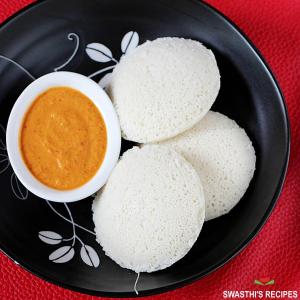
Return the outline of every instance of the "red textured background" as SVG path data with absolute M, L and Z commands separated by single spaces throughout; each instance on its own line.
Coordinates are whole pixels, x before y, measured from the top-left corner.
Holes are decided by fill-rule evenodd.
M 300 299 L 300 145 L 300 39 L 300 0 L 208 0 L 207 2 L 214 6 L 226 15 L 242 29 L 260 50 L 266 59 L 278 80 L 287 102 L 291 123 L 292 142 L 290 162 L 286 183 L 277 206 L 267 223 L 259 234 L 241 254 L 216 272 L 193 284 L 169 293 L 147 298 L 160 299 L 222 299 L 222 290 L 253 290 L 259 287 L 253 285 L 253 280 L 262 277 L 270 277 L 275 279 L 275 286 L 261 288 L 264 289 L 289 290 L 297 290 Z M 96 299 L 97 297 L 86 296 L 66 290 L 45 282 L 27 272 L 0 253 L 0 300 L 18 299 L 23 300 L 39 300 L 56 299 L 60 300 L 79 299 Z M 0 0 L 0 23 L 15 12 L 33 1 L 29 0 Z

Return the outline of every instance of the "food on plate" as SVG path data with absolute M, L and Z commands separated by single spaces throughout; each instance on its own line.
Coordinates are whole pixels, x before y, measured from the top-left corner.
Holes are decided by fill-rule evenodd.
M 153 41 L 149 41 L 131 51 L 128 55 L 124 56 L 114 70 L 108 90 L 119 116 L 122 132 L 125 139 L 141 143 L 146 143 L 159 141 L 176 136 L 195 125 L 209 110 L 217 97 L 220 87 L 220 76 L 214 53 L 197 41 L 180 38 L 169 38 L 159 38 Z
M 208 130 L 233 129 L 233 128 L 237 129 L 240 128 L 238 124 L 236 122 L 225 115 L 221 113 L 213 111 L 209 111 L 201 121 L 197 123 L 197 130 L 202 132 Z
M 96 238 L 106 254 L 120 266 L 138 272 L 153 272 L 167 268 L 185 256 L 196 242 L 204 222 L 228 213 L 244 195 L 254 174 L 256 159 L 254 148 L 245 131 L 234 121 L 222 114 L 210 110 L 220 90 L 220 75 L 214 54 L 199 42 L 187 39 L 167 37 L 146 42 L 122 57 L 121 61 L 114 69 L 108 91 L 118 115 L 124 139 L 144 144 L 126 151 L 116 165 L 104 187 L 96 196 L 92 207 Z M 37 97 L 25 115 L 20 132 L 20 148 L 27 167 L 36 178 L 49 187 L 59 190 L 75 189 L 85 184 L 97 173 L 104 159 L 107 148 L 107 128 L 102 116 L 96 105 L 84 94 L 71 87 L 52 87 Z
M 234 121 L 219 113 L 210 111 L 198 124 L 191 129 L 176 137 L 160 143 L 175 150 L 186 158 L 193 166 L 197 171 L 201 179 L 203 185 L 206 203 L 205 215 L 205 219 L 208 220 L 218 217 L 227 213 L 236 205 L 245 193 L 254 174 L 256 159 L 255 151 L 249 138 L 244 130 L 237 125 Z
M 173 150 L 166 147 L 154 145 L 146 145 L 141 148 L 135 147 L 125 152 L 112 173 L 106 185 L 93 202 L 93 218 L 97 240 L 102 246 L 105 253 L 122 267 L 130 269 L 136 272 L 151 272 L 167 268 L 187 254 L 197 239 L 203 225 L 205 212 L 205 201 L 201 181 L 196 171 L 184 158 Z
M 49 187 L 59 190 L 68 190 L 77 188 L 83 185 L 91 179 L 96 173 L 100 167 L 106 153 L 107 139 L 106 126 L 100 112 L 93 102 L 86 96 L 82 93 L 74 89 L 67 87 L 55 87 L 47 90 L 38 97 L 29 108 L 24 118 L 20 133 L 20 146 L 24 161 L 31 173 L 41 182 Z

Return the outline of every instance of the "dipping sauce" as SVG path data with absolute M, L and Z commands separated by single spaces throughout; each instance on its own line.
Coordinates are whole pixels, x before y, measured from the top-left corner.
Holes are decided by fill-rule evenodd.
M 106 126 L 99 110 L 89 98 L 80 92 L 74 89 L 66 87 L 55 87 L 46 91 L 35 100 L 27 112 L 24 118 L 20 133 L 20 146 L 24 161 L 32 174 L 41 182 L 49 187 L 59 190 L 69 190 L 77 188 L 85 184 L 96 174 L 102 163 L 106 152 L 107 142 L 107 137 Z

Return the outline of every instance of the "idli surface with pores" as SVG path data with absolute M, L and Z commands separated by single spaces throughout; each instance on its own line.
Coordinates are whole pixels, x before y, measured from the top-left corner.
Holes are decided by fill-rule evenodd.
M 135 147 L 125 152 L 115 168 L 102 192 L 95 199 L 93 205 L 93 218 L 95 225 L 96 238 L 107 255 L 122 267 L 138 272 L 151 272 L 167 268 L 187 254 L 199 236 L 204 221 L 205 209 L 205 201 L 201 182 L 197 173 L 188 161 L 173 150 L 163 146 L 147 145 L 141 148 Z
M 191 129 L 176 137 L 161 143 L 161 145 L 168 146 L 184 156 L 193 166 L 197 171 L 203 185 L 206 203 L 206 221 L 228 213 L 240 200 L 246 191 L 253 176 L 255 170 L 256 158 L 255 151 L 251 142 L 244 129 L 238 126 L 236 122 L 219 113 L 210 111 L 198 124 Z
M 220 87 L 220 76 L 216 60 L 213 53 L 198 41 L 180 38 L 159 38 L 153 41 L 149 41 L 139 46 L 127 55 L 122 57 L 121 61 L 114 69 L 111 82 L 108 88 L 108 92 L 113 102 L 119 117 L 123 136 L 125 139 L 141 143 L 160 141 L 177 135 L 190 128 L 198 122 L 209 110 L 217 97 Z

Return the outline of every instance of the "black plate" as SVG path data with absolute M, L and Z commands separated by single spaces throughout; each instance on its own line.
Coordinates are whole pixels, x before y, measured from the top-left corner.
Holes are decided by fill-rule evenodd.
M 218 268 L 240 251 L 257 233 L 268 217 L 279 195 L 286 171 L 289 152 L 289 128 L 287 114 L 283 98 L 272 74 L 253 46 L 231 23 L 209 6 L 197 1 L 170 0 L 148 1 L 133 0 L 129 1 L 113 0 L 46 0 L 29 7 L 5 23 L 0 29 L 0 54 L 12 59 L 23 66 L 36 78 L 64 64 L 75 50 L 78 35 L 79 48 L 74 57 L 63 69 L 89 75 L 99 70 L 113 65 L 109 51 L 104 47 L 105 57 L 98 55 L 98 61 L 93 60 L 86 54 L 86 45 L 95 42 L 105 44 L 112 52 L 116 61 L 121 55 L 121 41 L 126 33 L 133 31 L 139 35 L 139 43 L 164 36 L 178 36 L 202 41 L 215 52 L 222 76 L 221 91 L 213 108 L 234 119 L 245 128 L 254 143 L 257 155 L 257 169 L 247 193 L 235 209 L 228 215 L 206 223 L 196 244 L 186 257 L 168 269 L 151 274 L 141 274 L 137 287 L 142 296 L 170 290 L 191 282 Z M 19 183 L 6 159 L 4 131 L 2 127 L 0 144 L 1 198 L 0 221 L 0 246 L 4 252 L 28 270 L 49 281 L 81 292 L 104 296 L 134 296 L 133 287 L 137 274 L 120 267 L 104 255 L 100 247 L 95 241 L 94 235 L 76 226 L 75 248 L 71 251 L 73 228 L 70 220 L 72 216 L 77 224 L 93 231 L 90 206 L 91 199 L 68 205 L 48 203 L 27 192 Z M 31 82 L 32 78 L 13 63 L 0 58 L 0 122 L 5 129 L 10 111 L 19 94 Z M 128 42 L 132 48 L 137 41 L 137 35 L 130 32 L 123 41 L 124 51 Z M 105 73 L 92 77 L 98 82 Z M 80 241 L 94 249 L 82 247 Z M 91 258 L 86 255 L 86 249 L 90 250 Z M 71 239 L 67 241 L 60 241 L 61 237 Z M 123 149 L 130 146 L 123 143 Z

